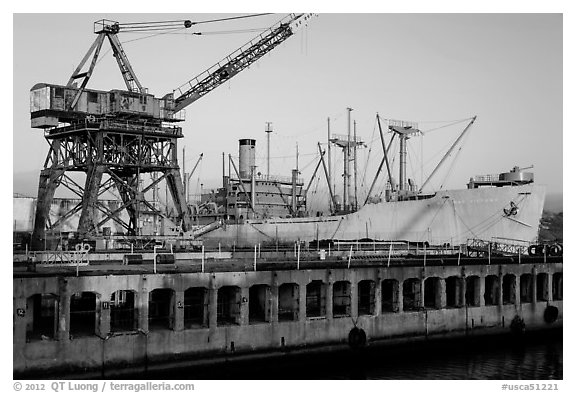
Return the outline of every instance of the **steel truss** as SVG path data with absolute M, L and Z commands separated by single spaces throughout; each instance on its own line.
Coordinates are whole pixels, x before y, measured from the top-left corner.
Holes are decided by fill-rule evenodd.
M 191 230 L 192 221 L 191 211 L 186 204 L 184 190 L 177 159 L 177 138 L 181 137 L 182 133 L 179 127 L 133 128 L 115 127 L 105 120 L 96 124 L 85 123 L 53 129 L 47 132 L 46 138 L 50 145 L 43 169 L 40 174 L 37 205 L 32 243 L 33 249 L 40 249 L 44 247 L 47 229 L 56 229 L 64 220 L 81 211 L 77 232 L 80 236 L 90 238 L 101 232 L 102 226 L 112 220 L 122 226 L 128 236 L 138 236 L 140 216 L 143 212 L 166 216 L 146 198 L 146 193 L 150 192 L 164 180 L 167 184 L 177 215 L 177 223 L 185 231 Z M 82 201 L 52 224 L 49 218 L 50 207 L 56 190 L 59 186 L 63 186 L 79 197 Z M 119 196 L 118 206 L 113 210 L 98 200 L 107 191 L 116 191 Z M 83 186 L 69 176 L 67 172 L 81 172 L 87 175 Z M 152 174 L 153 182 L 142 187 L 141 177 L 146 174 Z M 129 218 L 127 223 L 121 219 L 120 213 L 125 210 Z

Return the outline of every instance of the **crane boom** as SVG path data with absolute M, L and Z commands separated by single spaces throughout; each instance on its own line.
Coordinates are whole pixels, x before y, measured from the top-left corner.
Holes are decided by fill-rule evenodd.
M 175 102 L 174 113 L 178 112 L 219 86 L 240 72 L 248 67 L 284 41 L 293 34 L 291 24 L 300 18 L 305 14 L 290 14 L 270 28 L 229 55 L 224 59 L 211 67 L 188 82 L 174 90 Z

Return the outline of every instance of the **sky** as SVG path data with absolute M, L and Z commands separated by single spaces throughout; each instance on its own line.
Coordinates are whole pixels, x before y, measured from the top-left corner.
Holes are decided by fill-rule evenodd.
M 430 189 L 464 188 L 470 176 L 508 171 L 514 166 L 527 167 L 533 165 L 536 182 L 547 185 L 549 193 L 562 192 L 563 94 L 562 61 L 563 14 L 341 14 L 319 13 L 285 42 L 243 72 L 186 108 L 186 120 L 182 125 L 185 138 L 179 141 L 179 158 L 184 145 L 188 172 L 201 152 L 205 155 L 191 182 L 191 193 L 220 184 L 223 152 L 237 156 L 239 138 L 256 138 L 258 171 L 265 172 L 265 122 L 272 122 L 274 130 L 271 139 L 271 174 L 287 176 L 296 165 L 296 144 L 303 178 L 308 180 L 318 158 L 316 142 L 326 143 L 327 120 L 330 116 L 332 133 L 347 133 L 346 108 L 351 106 L 359 137 L 373 143 L 358 153 L 359 182 L 367 188 L 382 157 L 375 121 L 376 112 L 383 118 L 416 121 L 425 136 L 409 140 L 408 176 L 421 185 L 467 123 L 437 129 L 456 120 L 478 116 L 458 154 L 430 181 Z M 30 128 L 29 91 L 34 84 L 42 82 L 64 85 L 94 40 L 93 22 L 102 18 L 126 22 L 181 19 L 206 20 L 242 14 L 14 14 L 13 165 L 14 185 L 22 173 L 33 173 L 34 188 L 48 148 L 42 130 Z M 207 35 L 165 34 L 147 38 L 147 34 L 118 34 L 127 55 L 141 83 L 160 98 L 217 62 L 258 34 L 241 31 L 269 27 L 286 14 L 277 14 L 235 21 L 200 25 L 195 29 Z M 101 90 L 126 88 L 106 42 L 88 87 Z M 342 173 L 342 154 L 333 151 L 333 165 L 336 174 Z M 397 179 L 397 159 L 394 172 Z

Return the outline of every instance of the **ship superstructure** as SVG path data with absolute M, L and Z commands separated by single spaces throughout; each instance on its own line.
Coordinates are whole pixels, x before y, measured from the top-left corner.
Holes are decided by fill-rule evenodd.
M 201 195 L 200 203 L 191 205 L 197 222 L 204 224 L 215 218 L 221 219 L 233 223 L 240 223 L 247 219 L 264 219 L 276 217 L 303 217 L 306 213 L 306 199 L 303 180 L 298 175 L 298 170 L 292 170 L 292 176 L 284 176 L 265 175 L 258 171 L 255 164 L 256 140 L 252 139 L 239 139 L 239 162 L 238 167 L 230 155 L 229 158 L 229 176 L 223 176 L 223 186 L 217 189 Z

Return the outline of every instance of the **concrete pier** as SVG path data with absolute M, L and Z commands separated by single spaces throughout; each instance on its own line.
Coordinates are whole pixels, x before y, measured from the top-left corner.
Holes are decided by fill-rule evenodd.
M 99 274 L 74 276 L 22 275 L 14 277 L 14 334 L 13 355 L 15 376 L 66 375 L 83 372 L 106 376 L 182 361 L 212 362 L 216 359 L 258 354 L 270 354 L 314 348 L 327 348 L 372 345 L 389 342 L 469 335 L 500 334 L 562 327 L 563 308 L 562 262 L 532 263 L 527 256 L 520 264 L 472 264 L 464 266 L 422 266 L 364 267 L 198 273 L 175 272 L 154 274 Z M 357 336 L 359 330 L 365 339 Z

